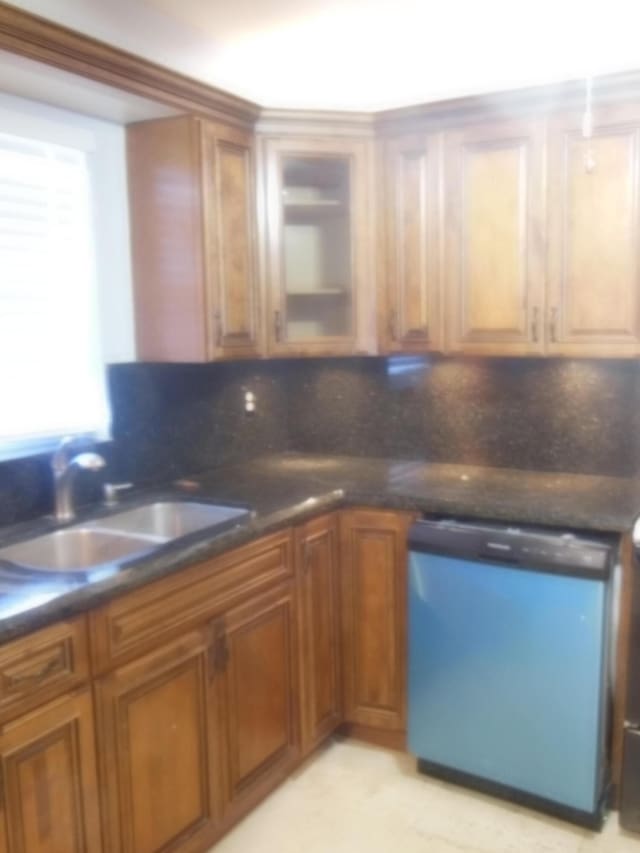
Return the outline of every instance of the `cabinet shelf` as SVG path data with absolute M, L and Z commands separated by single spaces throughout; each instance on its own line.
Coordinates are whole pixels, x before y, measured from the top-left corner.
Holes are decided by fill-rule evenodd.
M 321 200 L 317 201 L 307 201 L 303 202 L 285 201 L 283 208 L 286 224 L 304 223 L 305 222 L 340 218 L 348 215 L 348 207 L 344 202 L 335 200 Z
M 302 290 L 288 290 L 285 292 L 285 296 L 306 297 L 343 296 L 349 296 L 349 291 L 345 289 L 331 288 L 333 289 Z

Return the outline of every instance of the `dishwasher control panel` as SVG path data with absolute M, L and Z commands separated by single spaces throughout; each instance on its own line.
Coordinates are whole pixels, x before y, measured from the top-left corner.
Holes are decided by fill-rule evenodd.
M 511 566 L 551 571 L 588 577 L 608 576 L 615 561 L 616 551 L 614 540 L 570 532 L 556 531 L 540 528 L 460 522 L 453 520 L 433 520 L 425 519 L 414 524 L 409 535 L 409 550 L 455 555 L 462 559 L 507 564 Z

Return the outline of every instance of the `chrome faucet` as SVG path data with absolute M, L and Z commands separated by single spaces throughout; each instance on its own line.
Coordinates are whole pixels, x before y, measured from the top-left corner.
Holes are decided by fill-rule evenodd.
M 74 456 L 70 456 L 71 447 L 77 439 L 73 437 L 68 437 L 63 439 L 52 457 L 51 464 L 54 481 L 54 491 L 55 517 L 58 522 L 70 521 L 75 518 L 71 486 L 74 478 L 74 472 L 80 469 L 97 472 L 105 467 L 106 463 L 104 459 L 100 454 L 93 452 L 83 452 Z

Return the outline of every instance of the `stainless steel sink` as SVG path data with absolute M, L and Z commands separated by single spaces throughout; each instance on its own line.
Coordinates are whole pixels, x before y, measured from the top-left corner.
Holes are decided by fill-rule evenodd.
M 88 572 L 100 566 L 114 565 L 123 560 L 156 550 L 164 544 L 201 530 L 219 531 L 250 515 L 248 510 L 195 502 L 158 501 L 50 533 L 0 549 L 0 558 L 22 567 L 47 572 Z
M 160 501 L 127 510 L 92 522 L 89 526 L 96 529 L 122 532 L 153 537 L 163 541 L 170 541 L 206 528 L 220 528 L 249 515 L 248 510 L 231 507 L 194 502 L 182 502 Z
M 0 549 L 0 558 L 30 569 L 54 572 L 86 572 L 98 566 L 143 553 L 157 546 L 150 539 L 112 531 L 101 531 L 92 529 L 88 526 L 74 526 Z

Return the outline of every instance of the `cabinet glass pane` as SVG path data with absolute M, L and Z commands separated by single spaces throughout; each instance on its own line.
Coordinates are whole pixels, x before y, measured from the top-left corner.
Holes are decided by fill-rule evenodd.
M 329 337 L 345 337 L 351 334 L 352 314 L 350 187 L 350 163 L 347 157 L 315 157 L 285 156 L 282 165 L 284 300 L 286 339 L 296 341 Z

